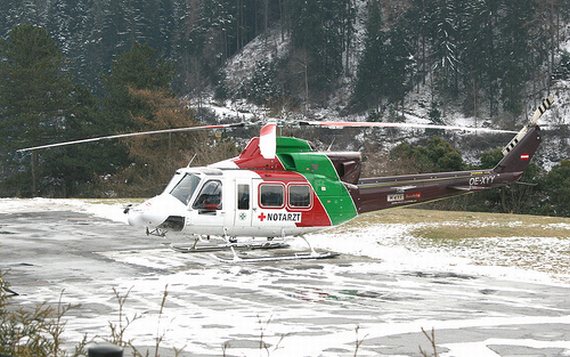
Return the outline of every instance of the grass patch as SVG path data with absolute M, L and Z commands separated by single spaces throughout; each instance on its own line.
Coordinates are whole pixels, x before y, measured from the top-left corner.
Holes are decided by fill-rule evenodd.
M 552 237 L 561 239 L 570 237 L 570 231 L 567 229 L 538 227 L 480 227 L 450 226 L 437 226 L 435 227 L 424 227 L 411 230 L 412 234 L 417 237 L 432 239 L 455 239 L 457 240 L 471 238 L 485 238 L 496 237 L 500 238 L 517 237 Z
M 380 211 L 364 215 L 343 226 L 342 230 L 347 230 L 360 228 L 375 224 L 400 224 L 419 225 L 410 232 L 417 237 L 435 239 L 457 239 L 495 237 L 545 237 L 570 238 L 570 218 L 511 214 L 471 212 L 444 211 L 409 208 L 397 208 L 389 210 Z

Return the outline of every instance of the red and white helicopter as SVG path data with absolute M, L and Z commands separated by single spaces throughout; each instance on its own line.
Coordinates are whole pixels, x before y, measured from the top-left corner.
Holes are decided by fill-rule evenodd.
M 537 109 L 530 120 L 503 150 L 504 157 L 493 169 L 367 178 L 361 178 L 361 154 L 357 152 L 317 152 L 309 141 L 291 137 L 276 136 L 279 122 L 268 122 L 261 128 L 259 137 L 252 138 L 239 156 L 203 167 L 185 167 L 179 169 L 161 194 L 135 206 L 130 205 L 124 209 L 130 225 L 145 228 L 148 234 L 163 236 L 170 232 L 180 232 L 194 237 L 193 245 L 172 247 L 182 252 L 197 252 L 230 249 L 233 253 L 233 260 L 275 260 L 328 258 L 335 254 L 328 252 L 316 252 L 312 247 L 308 253 L 262 258 L 239 258 L 234 249 L 279 248 L 287 246 L 281 238 L 303 235 L 343 224 L 363 213 L 424 202 L 507 185 L 519 179 L 537 150 L 541 139 L 538 120 L 553 103 L 553 97 L 548 97 Z M 351 127 L 408 128 L 425 128 L 482 132 L 516 132 L 493 129 L 398 123 L 299 121 L 296 125 L 335 128 Z M 247 126 L 246 122 L 212 125 L 113 135 L 20 149 L 22 152 L 96 141 L 136 136 L 210 129 L 226 129 Z M 225 242 L 218 244 L 199 244 L 202 237 L 222 237 Z

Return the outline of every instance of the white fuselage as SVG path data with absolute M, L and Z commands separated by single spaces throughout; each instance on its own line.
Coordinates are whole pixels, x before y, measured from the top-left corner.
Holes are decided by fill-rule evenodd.
M 293 206 L 287 197 L 291 186 L 300 187 L 310 186 L 303 181 L 285 182 L 268 181 L 252 170 L 226 168 L 201 167 L 179 169 L 173 178 L 162 193 L 130 209 L 128 213 L 130 225 L 151 228 L 162 228 L 167 231 L 176 231 L 187 234 L 235 237 L 276 237 L 296 235 L 317 231 L 330 226 L 299 226 L 305 215 L 310 215 L 316 196 L 310 192 L 310 203 L 303 207 Z M 262 200 L 269 200 L 270 196 L 261 197 L 259 189 L 263 186 L 283 191 L 283 195 L 277 197 L 277 202 L 267 202 L 263 205 Z M 180 223 L 173 229 L 164 224 L 174 220 Z

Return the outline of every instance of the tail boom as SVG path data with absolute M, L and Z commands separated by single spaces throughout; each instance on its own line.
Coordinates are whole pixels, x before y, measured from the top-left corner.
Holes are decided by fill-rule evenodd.
M 511 141 L 503 150 L 504 157 L 493 169 L 409 175 L 375 178 L 360 179 L 356 185 L 346 184 L 359 213 L 363 213 L 378 210 L 394 207 L 427 202 L 459 195 L 505 186 L 519 180 L 525 170 L 534 156 L 541 142 L 541 132 L 537 122 L 540 117 L 553 102 L 553 98 L 547 98 L 537 110 L 530 121 Z
M 477 170 L 397 176 L 390 177 L 361 179 L 357 185 L 347 185 L 356 206 L 359 214 L 378 210 L 428 202 L 504 186 L 519 179 L 523 172 L 513 172 L 499 173 L 492 170 Z

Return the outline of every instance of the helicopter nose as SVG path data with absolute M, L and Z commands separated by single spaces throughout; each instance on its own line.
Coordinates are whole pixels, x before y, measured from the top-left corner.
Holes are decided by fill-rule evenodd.
M 126 212 L 129 225 L 137 227 L 145 227 L 152 228 L 157 227 L 164 223 L 171 214 L 174 209 L 178 210 L 182 209 L 176 203 L 179 201 L 173 202 L 169 197 L 157 196 L 136 206 L 130 208 Z
M 127 213 L 129 218 L 127 218 L 129 225 L 137 227 L 156 227 L 163 223 L 166 219 L 167 215 L 162 214 L 159 212 L 152 210 L 144 210 L 140 211 L 132 209 Z
M 128 224 L 131 226 L 142 226 L 144 225 L 144 221 L 142 217 L 142 213 L 135 209 L 132 208 L 127 211 L 126 211 Z

